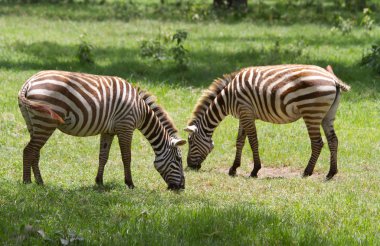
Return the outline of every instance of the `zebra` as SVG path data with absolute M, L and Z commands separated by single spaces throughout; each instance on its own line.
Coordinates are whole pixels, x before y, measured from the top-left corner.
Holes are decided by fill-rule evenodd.
M 155 98 L 149 93 L 134 87 L 124 79 L 112 76 L 104 76 L 64 71 L 48 70 L 35 74 L 26 81 L 19 92 L 18 97 L 19 108 L 26 123 L 30 136 L 30 140 L 23 151 L 23 183 L 31 183 L 31 168 L 37 184 L 44 184 L 39 168 L 40 151 L 49 138 L 57 128 L 62 132 L 70 135 L 82 137 L 100 135 L 99 165 L 95 181 L 99 185 L 103 185 L 103 172 L 108 159 L 111 145 L 115 135 L 118 137 L 124 168 L 125 183 L 129 188 L 134 189 L 130 166 L 131 158 L 131 143 L 133 132 L 136 128 L 144 135 L 151 145 L 155 153 L 154 166 L 168 185 L 168 189 L 185 189 L 185 178 L 183 172 L 181 152 L 179 146 L 185 145 L 186 141 L 176 137 L 177 130 L 164 109 L 155 103 Z
M 189 146 L 187 161 L 189 167 L 193 169 L 200 169 L 202 163 L 214 147 L 212 136 L 215 129 L 225 116 L 230 115 L 239 119 L 239 128 L 236 143 L 236 149 L 235 160 L 229 170 L 230 177 L 236 175 L 236 169 L 240 166 L 242 150 L 247 136 L 253 153 L 254 168 L 249 176 L 256 177 L 261 167 L 255 121 L 256 119 L 271 123 L 280 124 L 290 123 L 302 118 L 305 122 L 311 143 L 311 155 L 308 164 L 303 173 L 304 177 L 312 175 L 317 160 L 323 146 L 320 130 L 321 124 L 326 136 L 330 152 L 330 169 L 325 179 L 331 179 L 337 172 L 337 157 L 338 139 L 335 133 L 333 125 L 340 98 L 340 91 L 349 91 L 350 87 L 336 77 L 330 65 L 326 69 L 311 65 L 298 65 L 281 65 L 250 67 L 244 68 L 237 72 L 226 75 L 212 83 L 208 90 L 204 92 L 195 107 L 192 117 L 184 130 L 189 132 L 188 140 Z

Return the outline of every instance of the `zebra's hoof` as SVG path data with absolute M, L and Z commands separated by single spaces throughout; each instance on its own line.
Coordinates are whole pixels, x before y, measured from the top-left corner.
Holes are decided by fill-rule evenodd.
M 231 168 L 230 167 L 228 174 L 230 175 L 228 176 L 235 177 L 236 175 L 236 170 L 235 170 Z
M 96 178 L 95 181 L 98 186 L 103 186 L 103 180 L 102 179 Z
M 303 175 L 302 173 L 302 178 L 306 178 L 312 175 L 312 172 L 304 171 Z
M 44 182 L 41 180 L 37 181 L 36 180 L 36 184 L 42 186 L 44 185 Z
M 31 184 L 32 183 L 31 180 L 23 180 L 23 184 Z
M 130 189 L 134 189 L 135 188 L 134 184 L 127 184 L 128 188 Z
M 256 174 L 252 173 L 250 175 L 251 178 L 258 178 L 257 172 Z
M 328 181 L 332 179 L 334 177 L 337 172 L 329 172 L 326 177 L 326 181 Z

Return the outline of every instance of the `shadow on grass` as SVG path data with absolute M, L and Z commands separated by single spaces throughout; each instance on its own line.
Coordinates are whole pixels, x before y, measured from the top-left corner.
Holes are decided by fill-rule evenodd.
M 259 65 L 292 63 L 313 64 L 325 67 L 330 63 L 324 60 L 315 60 L 303 53 L 303 48 L 295 45 L 283 47 L 274 47 L 267 49 L 255 46 L 244 52 L 221 52 L 211 49 L 202 50 L 198 52 L 191 52 L 190 62 L 187 69 L 178 68 L 174 62 L 156 62 L 140 58 L 138 49 L 128 48 L 103 47 L 94 49 L 95 64 L 87 65 L 80 64 L 76 58 L 77 45 L 60 45 L 54 42 L 40 42 L 29 44 L 19 42 L 12 45 L 13 50 L 25 57 L 19 61 L 10 61 L 0 57 L 0 68 L 15 70 L 46 70 L 51 69 L 86 72 L 88 73 L 119 76 L 134 82 L 147 81 L 154 84 L 168 83 L 177 86 L 183 86 L 206 87 L 216 78 L 244 67 Z M 354 91 L 358 87 L 360 92 L 374 94 L 380 93 L 380 86 L 374 83 L 373 74 L 367 69 L 356 66 L 348 66 L 340 64 L 331 64 L 334 68 L 335 73 L 344 81 L 353 86 Z M 102 61 L 110 61 L 105 63 Z
M 82 237 L 87 244 L 133 244 L 175 245 L 182 244 L 196 245 L 205 244 L 209 245 L 222 244 L 226 245 L 247 244 L 291 244 L 296 242 L 303 244 L 328 243 L 328 239 L 321 236 L 311 222 L 306 222 L 302 225 L 294 223 L 292 218 L 280 218 L 274 211 L 251 204 L 226 204 L 222 206 L 214 204 L 202 195 L 190 195 L 185 192 L 178 194 L 157 190 L 148 190 L 140 188 L 133 190 L 126 190 L 123 185 L 114 187 L 108 192 L 99 192 L 91 186 L 68 189 L 52 186 L 25 185 L 8 182 L 0 185 L 0 193 L 2 194 L 0 216 L 0 237 L 4 244 L 20 243 L 33 244 L 42 244 L 44 240 L 39 234 L 20 237 L 25 234 L 22 229 L 25 225 L 29 225 L 36 230 L 42 230 L 50 240 L 45 242 L 54 244 L 58 242 L 62 234 L 73 233 Z

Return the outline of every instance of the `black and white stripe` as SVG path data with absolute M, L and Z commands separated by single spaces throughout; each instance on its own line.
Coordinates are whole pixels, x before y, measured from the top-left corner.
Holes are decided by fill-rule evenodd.
M 340 90 L 347 91 L 351 88 L 338 79 L 334 74 L 330 65 L 325 69 L 316 66 L 306 65 L 278 65 L 274 66 L 251 67 L 243 69 L 236 73 L 224 76 L 224 78 L 216 80 L 204 94 L 196 105 L 193 116 L 185 130 L 189 132 L 189 152 L 187 160 L 189 167 L 200 168 L 202 162 L 214 147 L 211 138 L 214 130 L 226 115 L 232 115 L 240 120 L 236 147 L 236 154 L 234 163 L 229 172 L 230 175 L 236 175 L 236 169 L 240 166 L 241 152 L 247 136 L 253 152 L 254 166 L 251 176 L 256 177 L 261 165 L 258 149 L 257 133 L 254 121 L 258 119 L 267 122 L 282 124 L 293 122 L 303 117 L 311 142 L 312 152 L 309 162 L 304 172 L 305 177 L 311 175 L 323 145 L 320 130 L 321 124 L 327 137 L 331 155 L 330 170 L 326 178 L 332 178 L 337 172 L 337 150 L 338 142 L 333 125 L 337 108 L 339 103 Z
M 105 76 L 59 71 L 42 71 L 33 76 L 25 82 L 19 93 L 19 106 L 27 125 L 31 139 L 23 151 L 24 173 L 23 179 L 25 183 L 31 182 L 30 168 L 33 170 L 37 183 L 43 183 L 39 169 L 38 164 L 40 150 L 52 134 L 57 128 L 63 132 L 75 136 L 89 136 L 101 134 L 100 142 L 99 167 L 96 182 L 102 185 L 104 168 L 107 161 L 111 144 L 115 134 L 118 138 L 124 166 L 125 182 L 130 188 L 134 187 L 130 170 L 131 152 L 131 143 L 133 132 L 137 127 L 149 141 L 156 155 L 155 166 L 161 175 L 171 188 L 179 188 L 184 187 L 184 178 L 180 151 L 178 147 L 186 142 L 177 138 L 174 126 L 165 111 L 155 103 L 153 96 L 143 91 L 140 91 L 124 80 L 117 77 Z

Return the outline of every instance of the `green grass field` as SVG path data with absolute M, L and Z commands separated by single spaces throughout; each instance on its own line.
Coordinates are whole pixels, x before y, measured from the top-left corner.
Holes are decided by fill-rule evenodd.
M 262 19 L 256 22 L 247 18 L 237 21 L 176 19 L 167 14 L 165 18 L 157 18 L 158 14 L 124 19 L 114 15 L 115 8 L 109 4 L 102 7 L 94 4 L 54 5 L 37 4 L 21 5 L 2 4 L 0 10 L 0 245 L 36 245 L 78 243 L 93 245 L 250 245 L 255 244 L 274 245 L 380 245 L 380 77 L 369 69 L 358 66 L 364 52 L 380 39 L 380 29 L 376 24 L 371 32 L 357 26 L 347 35 L 332 29 L 333 23 L 310 23 L 299 20 L 293 23 L 282 21 L 270 23 Z M 257 122 L 260 151 L 263 167 L 258 179 L 248 178 L 252 165 L 252 154 L 247 144 L 243 152 L 243 164 L 235 178 L 228 177 L 227 172 L 234 158 L 238 121 L 230 117 L 223 121 L 214 134 L 215 148 L 198 172 L 186 170 L 186 190 L 179 193 L 167 191 L 165 183 L 153 166 L 154 154 L 148 143 L 137 130 L 134 135 L 132 151 L 132 173 L 136 187 L 133 191 L 126 188 L 123 181 L 123 169 L 117 141 L 114 142 L 104 176 L 105 188 L 94 186 L 98 162 L 99 137 L 77 138 L 56 131 L 41 152 L 40 168 L 46 186 L 22 185 L 22 150 L 30 138 L 17 104 L 17 92 L 26 79 L 40 70 L 55 69 L 121 76 L 156 95 L 159 103 L 169 112 L 179 130 L 179 136 L 188 138 L 183 129 L 201 92 L 217 77 L 242 67 L 279 63 L 305 63 L 323 66 L 332 65 L 336 74 L 353 88 L 342 96 L 335 127 L 339 140 L 338 164 L 339 172 L 331 182 L 323 181 L 329 167 L 329 150 L 325 145 L 312 177 L 304 179 L 300 177 L 310 155 L 309 137 L 302 121 L 282 126 Z M 173 61 L 156 62 L 140 58 L 139 47 L 142 40 L 153 39 L 158 35 L 170 35 L 180 29 L 187 31 L 189 36 L 184 45 L 189 52 L 188 69 L 178 69 Z M 95 64 L 83 65 L 75 57 L 83 33 L 93 48 Z M 182 149 L 186 167 L 187 146 Z

